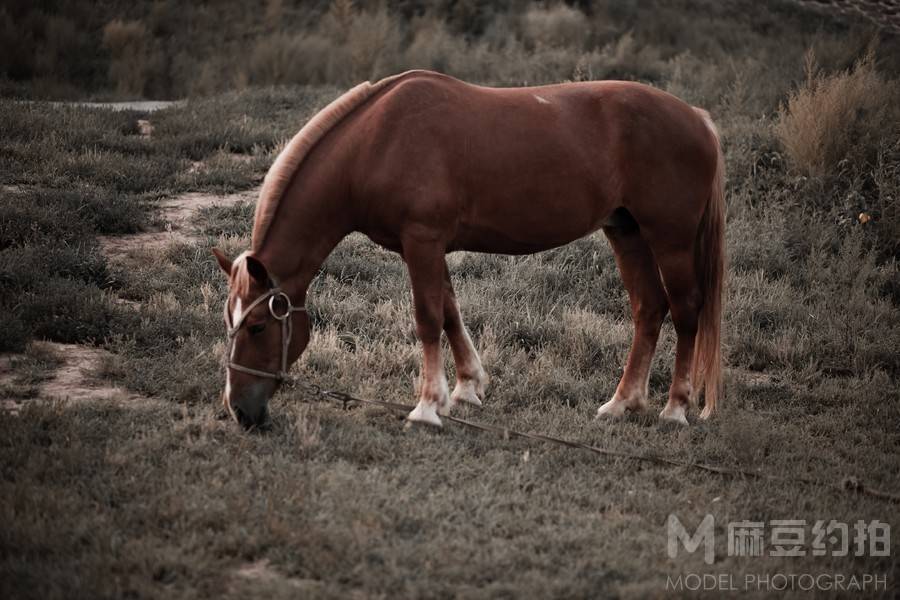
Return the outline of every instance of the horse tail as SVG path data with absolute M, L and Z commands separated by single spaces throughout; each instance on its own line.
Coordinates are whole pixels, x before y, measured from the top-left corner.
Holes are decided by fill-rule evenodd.
M 697 398 L 702 390 L 705 395 L 705 404 L 700 417 L 706 420 L 714 413 L 723 390 L 721 355 L 721 323 L 722 301 L 725 273 L 725 251 L 724 158 L 717 130 L 706 110 L 696 109 L 713 135 L 716 145 L 717 163 L 707 204 L 698 228 L 695 250 L 696 270 L 702 300 L 691 370 L 691 377 Z

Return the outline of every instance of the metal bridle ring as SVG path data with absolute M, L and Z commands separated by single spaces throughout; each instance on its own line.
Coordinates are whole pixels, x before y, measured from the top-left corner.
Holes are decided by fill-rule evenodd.
M 270 313 L 272 317 L 279 321 L 283 321 L 289 317 L 293 311 L 293 309 L 290 298 L 286 293 L 282 291 L 271 296 L 268 303 Z M 280 315 L 277 312 L 275 308 L 275 299 L 283 297 L 286 304 L 286 309 L 284 313 Z

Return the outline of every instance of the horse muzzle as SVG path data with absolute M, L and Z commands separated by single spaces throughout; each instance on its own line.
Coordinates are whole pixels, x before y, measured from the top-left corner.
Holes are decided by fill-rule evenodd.
M 268 400 L 272 395 L 265 385 L 255 385 L 239 394 L 231 393 L 232 398 L 225 397 L 224 402 L 233 419 L 246 430 L 259 428 L 265 424 L 268 416 Z

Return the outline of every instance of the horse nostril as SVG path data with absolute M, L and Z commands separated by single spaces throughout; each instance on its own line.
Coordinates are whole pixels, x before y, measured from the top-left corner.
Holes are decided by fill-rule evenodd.
M 267 407 L 263 406 L 258 410 L 256 414 L 249 413 L 241 409 L 237 404 L 232 404 L 231 407 L 236 421 L 246 430 L 257 429 L 261 429 L 265 428 L 268 414 Z
M 238 406 L 234 404 L 231 404 L 231 408 L 236 421 L 245 428 L 249 428 L 252 424 L 242 409 Z

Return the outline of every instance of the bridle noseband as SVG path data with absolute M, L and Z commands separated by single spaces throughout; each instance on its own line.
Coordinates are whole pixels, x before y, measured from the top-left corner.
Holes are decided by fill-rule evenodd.
M 274 379 L 280 383 L 288 378 L 288 354 L 289 346 L 292 336 L 292 314 L 296 312 L 306 312 L 306 308 L 302 306 L 297 307 L 293 306 L 289 296 L 278 287 L 274 287 L 253 301 L 231 326 L 227 329 L 228 345 L 226 352 L 226 367 L 236 371 L 260 377 Z M 281 322 L 282 335 L 281 354 L 281 369 L 276 373 L 259 370 L 244 366 L 231 361 L 231 355 L 236 335 L 244 323 L 247 316 L 258 306 L 268 300 L 269 313 L 275 319 Z M 280 315 L 275 308 L 276 299 L 283 299 L 287 308 Z M 230 315 L 226 305 L 226 319 L 230 324 Z

